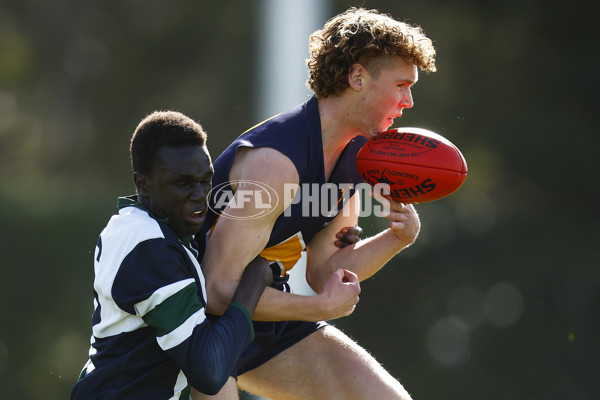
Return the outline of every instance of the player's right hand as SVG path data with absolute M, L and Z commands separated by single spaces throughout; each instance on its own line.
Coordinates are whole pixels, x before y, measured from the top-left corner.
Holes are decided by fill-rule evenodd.
M 324 286 L 322 291 L 318 296 L 320 297 L 323 314 L 322 320 L 330 320 L 350 315 L 354 310 L 359 300 L 359 295 L 361 290 L 358 278 L 353 272 L 340 268 L 333 269 L 330 276 Z

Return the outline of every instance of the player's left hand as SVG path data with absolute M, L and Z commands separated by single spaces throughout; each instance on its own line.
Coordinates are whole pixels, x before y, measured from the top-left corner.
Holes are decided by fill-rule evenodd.
M 393 199 L 380 191 L 372 190 L 371 192 L 371 196 L 380 202 L 383 207 L 382 217 L 386 218 L 391 221 L 389 226 L 399 240 L 406 243 L 408 245 L 414 242 L 416 239 L 420 229 L 420 221 L 416 210 L 412 204 L 404 204 Z
M 352 227 L 345 227 L 340 230 L 336 235 L 336 239 L 337 239 L 334 243 L 336 247 L 343 248 L 347 246 L 352 245 L 356 243 L 361 240 L 361 235 L 362 237 L 363 232 L 362 228 L 358 226 Z
M 390 227 L 400 241 L 409 243 L 413 243 L 416 239 L 420 229 L 420 221 L 416 210 L 412 204 L 405 204 L 391 200 L 389 202 L 389 211 L 385 217 L 390 220 Z

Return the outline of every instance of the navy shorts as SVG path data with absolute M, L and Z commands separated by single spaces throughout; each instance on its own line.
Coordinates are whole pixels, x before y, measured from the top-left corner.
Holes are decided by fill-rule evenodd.
M 313 333 L 327 325 L 324 321 L 319 322 L 297 321 L 281 321 L 275 322 L 257 321 L 253 321 L 255 333 L 255 338 L 243 352 L 231 376 L 235 377 L 260 366 L 288 348 L 292 346 Z M 274 280 L 271 286 L 276 289 L 288 292 L 290 291 L 288 283 L 289 275 L 283 277 L 274 269 Z

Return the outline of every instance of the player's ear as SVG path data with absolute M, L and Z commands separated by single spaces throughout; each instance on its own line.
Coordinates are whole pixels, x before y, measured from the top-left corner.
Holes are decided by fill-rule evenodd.
M 133 177 L 134 182 L 136 187 L 136 190 L 139 196 L 144 197 L 148 197 L 148 192 L 149 178 L 147 175 L 136 172 L 134 172 Z
M 361 90 L 363 86 L 363 78 L 365 77 L 366 69 L 360 63 L 354 63 L 350 68 L 348 74 L 348 81 L 350 88 L 351 88 L 357 91 Z

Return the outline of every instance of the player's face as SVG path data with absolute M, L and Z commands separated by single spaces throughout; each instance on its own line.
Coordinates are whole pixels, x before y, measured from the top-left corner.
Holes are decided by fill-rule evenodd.
M 411 89 L 418 79 L 418 70 L 416 65 L 399 56 L 390 58 L 381 68 L 378 74 L 373 75 L 367 71 L 365 78 L 365 85 L 362 92 L 362 103 L 360 115 L 364 118 L 361 122 L 361 131 L 370 136 L 388 129 L 392 126 L 395 118 L 401 117 L 404 109 L 414 106 Z
M 207 196 L 211 188 L 211 180 L 213 173 L 213 166 L 206 146 L 187 146 L 183 147 L 164 147 L 159 150 L 156 161 L 151 174 L 147 178 L 146 190 L 150 211 L 158 218 L 168 218 L 168 224 L 179 237 L 196 234 L 200 229 L 204 221 L 207 208 Z

